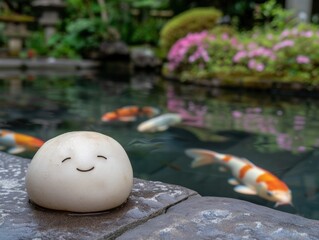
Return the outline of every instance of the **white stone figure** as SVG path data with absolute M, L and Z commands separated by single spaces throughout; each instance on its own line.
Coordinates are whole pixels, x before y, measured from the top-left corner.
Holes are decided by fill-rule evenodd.
M 110 137 L 96 132 L 82 131 L 65 133 L 49 140 L 39 149 L 33 158 L 28 168 L 26 178 L 26 186 L 28 195 L 31 201 L 40 206 L 51 209 L 75 212 L 93 212 L 102 211 L 114 208 L 124 203 L 128 198 L 133 186 L 133 173 L 130 161 L 124 149 L 117 141 Z

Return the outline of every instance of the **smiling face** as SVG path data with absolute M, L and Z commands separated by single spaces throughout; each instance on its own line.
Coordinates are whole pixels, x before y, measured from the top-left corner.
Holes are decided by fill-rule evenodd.
M 100 211 L 110 209 L 120 205 L 127 199 L 131 191 L 133 182 L 133 174 L 131 164 L 125 151 L 119 143 L 112 138 L 102 134 L 94 132 L 72 132 L 63 134 L 48 141 L 38 150 L 29 166 L 26 178 L 27 191 L 31 200 L 40 206 L 53 209 L 80 212 L 89 212 Z

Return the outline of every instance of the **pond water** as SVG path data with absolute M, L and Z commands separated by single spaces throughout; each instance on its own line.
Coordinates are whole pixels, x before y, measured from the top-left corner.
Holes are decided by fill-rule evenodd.
M 126 150 L 131 160 L 135 177 L 181 185 L 194 190 L 203 195 L 235 198 L 274 208 L 274 203 L 255 196 L 239 194 L 233 191 L 233 187 L 226 182 L 231 176 L 231 172 L 221 172 L 216 164 L 195 168 L 190 167 L 191 159 L 185 155 L 185 148 L 203 148 L 247 158 L 255 164 L 270 171 L 284 181 L 292 191 L 294 206 L 278 206 L 278 210 L 300 215 L 308 218 L 319 219 L 319 133 L 319 110 L 318 99 L 304 96 L 298 97 L 260 92 L 234 90 L 228 91 L 214 88 L 183 85 L 162 80 L 158 75 L 140 73 L 132 76 L 121 75 L 117 76 L 96 76 L 89 74 L 82 76 L 45 76 L 29 74 L 7 77 L 0 77 L 0 127 L 27 134 L 46 140 L 68 131 L 83 130 L 97 131 L 111 136 L 121 143 Z M 153 106 L 164 112 L 173 112 L 180 113 L 184 120 L 181 124 L 174 126 L 163 132 L 151 133 L 142 133 L 137 131 L 137 125 L 146 119 L 142 117 L 135 122 L 101 122 L 100 118 L 104 113 L 126 105 Z M 31 159 L 34 152 L 24 152 L 17 155 Z

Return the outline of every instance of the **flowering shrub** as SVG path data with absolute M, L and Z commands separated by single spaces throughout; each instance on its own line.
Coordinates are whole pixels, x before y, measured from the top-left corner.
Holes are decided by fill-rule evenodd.
M 171 48 L 168 55 L 168 69 L 171 73 L 180 74 L 183 79 L 196 78 L 200 78 L 219 77 L 221 73 L 225 74 L 247 76 L 253 75 L 258 78 L 271 77 L 285 81 L 305 81 L 308 83 L 313 83 L 319 80 L 319 33 L 318 29 L 306 28 L 301 26 L 298 28 L 286 29 L 279 32 L 273 30 L 265 33 L 255 31 L 251 34 L 238 34 L 230 37 L 227 33 L 217 35 L 206 31 L 195 33 L 190 33 L 185 37 L 178 40 Z
M 213 37 L 215 36 L 209 36 L 209 35 L 207 31 L 202 31 L 204 32 L 196 33 L 190 33 L 185 37 L 177 41 L 170 50 L 169 54 L 168 52 L 169 68 L 172 72 L 173 71 L 179 67 L 187 56 L 186 63 L 193 63 L 198 60 L 203 60 L 204 62 L 208 62 L 209 60 L 208 52 L 206 50 L 207 46 L 203 46 L 205 45 L 204 40 L 208 37 L 214 38 Z
M 236 38 L 230 36 L 226 33 L 218 35 L 204 31 L 197 33 L 191 33 L 179 40 L 173 45 L 168 54 L 168 62 L 169 60 L 168 69 L 172 72 L 178 72 L 184 74 L 185 78 L 189 77 L 209 77 L 211 73 L 219 72 L 223 70 L 227 72 L 226 68 L 232 66 L 231 56 L 235 54 L 238 42 Z
M 197 7 L 186 11 L 179 14 L 175 16 L 165 24 L 160 33 L 160 44 L 163 51 L 166 55 L 168 51 L 177 40 L 181 38 L 186 36 L 189 32 L 196 32 L 211 29 L 215 26 L 222 15 L 221 11 L 217 9 L 213 8 L 201 7 Z

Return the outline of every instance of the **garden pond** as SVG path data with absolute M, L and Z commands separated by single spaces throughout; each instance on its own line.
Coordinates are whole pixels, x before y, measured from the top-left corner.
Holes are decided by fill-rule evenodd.
M 80 76 L 70 75 L 50 75 L 21 74 L 0 77 L 0 128 L 30 135 L 46 140 L 69 131 L 86 130 L 95 131 L 112 136 L 125 148 L 133 166 L 135 177 L 150 180 L 162 181 L 168 183 L 181 185 L 194 190 L 203 195 L 235 198 L 274 208 L 274 203 L 255 196 L 239 194 L 233 191 L 233 187 L 226 182 L 231 176 L 231 172 L 221 172 L 217 164 L 194 168 L 190 165 L 192 160 L 184 153 L 187 148 L 202 148 L 246 158 L 258 166 L 268 170 L 285 182 L 292 191 L 294 206 L 287 205 L 277 207 L 278 210 L 297 214 L 308 218 L 319 219 L 319 104 L 319 99 L 314 96 L 285 94 L 239 90 L 230 90 L 181 84 L 161 79 L 159 75 L 141 72 L 133 75 L 97 75 L 88 73 Z M 105 113 L 127 105 L 154 106 L 164 113 L 169 112 L 179 113 L 183 118 L 183 122 L 162 132 L 144 133 L 137 131 L 137 125 L 147 118 L 141 117 L 134 122 L 101 122 L 101 116 Z M 32 159 L 34 152 L 27 151 L 17 155 Z

